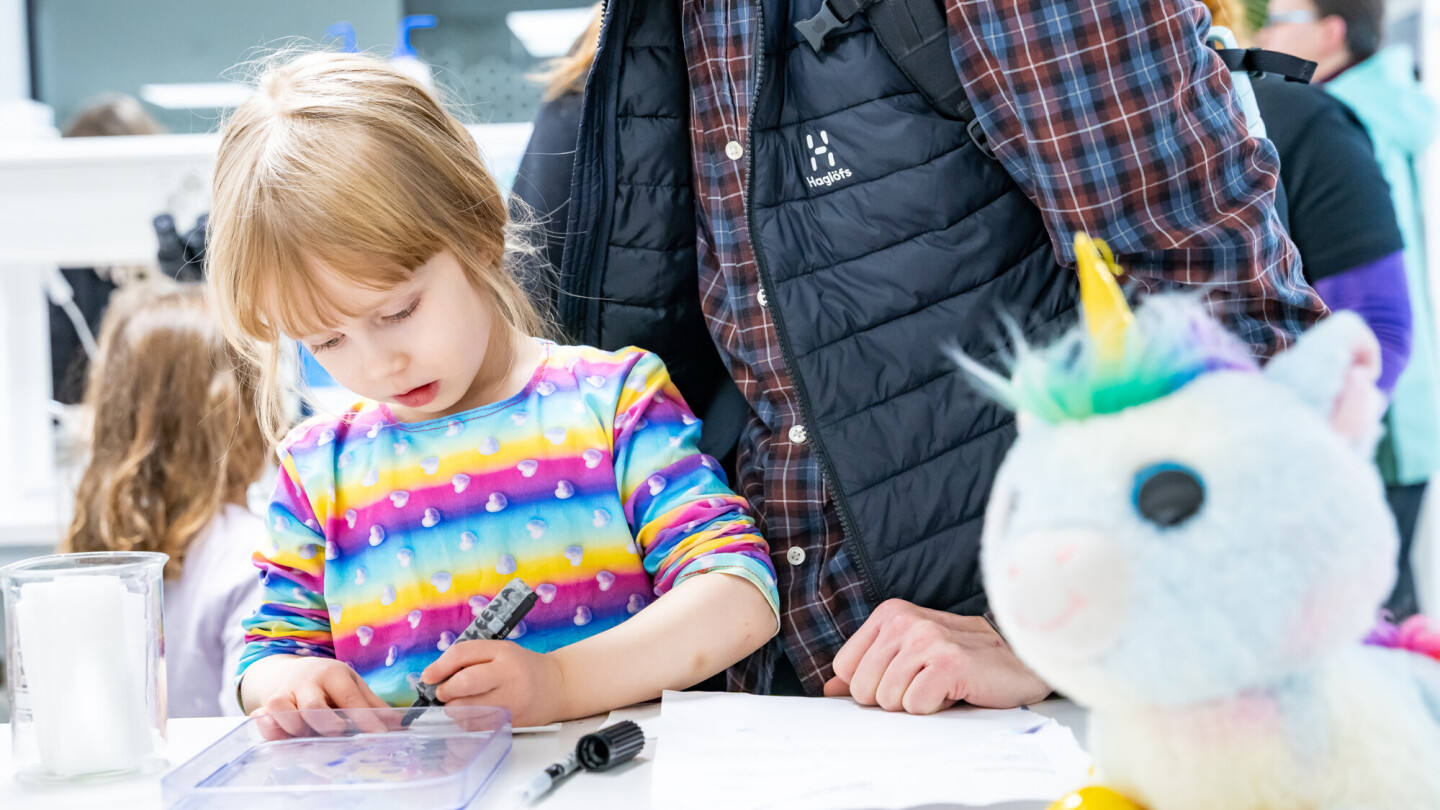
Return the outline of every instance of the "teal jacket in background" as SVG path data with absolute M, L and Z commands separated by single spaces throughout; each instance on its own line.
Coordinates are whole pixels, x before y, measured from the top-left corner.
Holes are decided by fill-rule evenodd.
M 1440 391 L 1437 387 L 1436 344 L 1427 271 L 1418 159 L 1436 136 L 1437 106 L 1416 81 L 1414 58 L 1408 48 L 1393 45 L 1345 71 L 1326 84 L 1325 89 L 1352 108 L 1369 133 L 1384 176 L 1390 186 L 1396 215 L 1406 245 L 1404 258 L 1412 308 L 1414 341 L 1408 366 L 1399 378 L 1386 422 L 1388 435 L 1380 450 L 1380 465 L 1387 483 L 1404 485 L 1426 482 L 1440 466 Z

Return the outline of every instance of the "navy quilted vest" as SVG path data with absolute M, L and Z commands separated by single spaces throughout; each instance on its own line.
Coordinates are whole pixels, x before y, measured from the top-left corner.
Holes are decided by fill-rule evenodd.
M 801 398 L 807 430 L 872 602 L 891 596 L 958 613 L 979 613 L 985 605 L 977 564 L 982 515 L 994 475 L 1014 435 L 1011 415 L 975 394 L 944 353 L 952 345 L 978 357 L 995 355 L 1001 312 L 1013 313 L 1030 331 L 1054 327 L 1069 315 L 1077 298 L 1073 275 L 1058 268 L 1038 212 L 998 163 L 980 153 L 961 123 L 937 115 L 893 63 L 859 15 L 818 54 L 796 36 L 791 21 L 815 14 L 820 0 L 764 1 L 763 59 L 749 136 L 751 232 L 767 297 Z M 728 425 L 730 385 L 699 315 L 686 75 L 677 0 L 650 3 L 612 0 L 582 117 L 567 246 L 561 273 L 561 314 L 572 337 L 610 349 L 633 343 L 659 351 L 697 413 Z

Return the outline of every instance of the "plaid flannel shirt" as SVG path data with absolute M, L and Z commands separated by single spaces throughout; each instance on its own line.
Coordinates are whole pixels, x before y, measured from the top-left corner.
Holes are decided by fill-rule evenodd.
M 1203 288 L 1216 312 L 1263 356 L 1279 351 L 1325 310 L 1303 279 L 1298 258 L 1273 209 L 1279 162 L 1270 142 L 1248 138 L 1224 68 L 1202 42 L 1209 16 L 1200 3 L 1182 0 L 945 0 L 954 61 L 997 157 L 1041 212 L 1059 257 L 1073 262 L 1072 235 L 1079 229 L 1107 239 L 1134 282 L 1147 292 L 1174 286 Z M 698 257 L 702 308 L 729 370 L 756 412 L 741 439 L 738 486 L 761 520 L 779 578 L 782 630 L 776 641 L 730 671 L 730 687 L 768 692 L 776 657 L 787 652 L 806 691 L 817 695 L 832 673 L 833 656 L 871 613 L 817 460 L 804 440 L 799 401 L 763 296 L 744 209 L 746 131 L 756 87 L 755 52 L 760 31 L 758 0 L 681 0 L 691 95 L 691 134 L 699 225 Z M 794 19 L 763 21 L 789 28 Z

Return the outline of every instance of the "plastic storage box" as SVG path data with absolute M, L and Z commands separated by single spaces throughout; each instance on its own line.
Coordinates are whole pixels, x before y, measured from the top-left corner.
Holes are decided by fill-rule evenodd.
M 236 810 L 296 808 L 306 810 L 390 810 L 399 806 L 412 810 L 433 810 L 466 808 L 488 783 L 511 748 L 511 722 L 507 710 L 484 707 L 435 707 L 404 729 L 399 722 L 403 709 L 378 709 L 289 712 L 278 725 L 253 717 L 162 779 L 162 797 L 166 810 Z M 268 728 L 273 734 L 279 725 L 306 730 L 309 735 L 267 740 L 261 730 Z M 312 729 L 325 729 L 331 736 L 323 736 Z

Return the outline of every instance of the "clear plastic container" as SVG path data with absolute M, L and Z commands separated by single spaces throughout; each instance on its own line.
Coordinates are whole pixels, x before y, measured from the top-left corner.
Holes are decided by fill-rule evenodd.
M 31 558 L 0 569 L 0 589 L 4 600 L 6 651 L 14 765 L 19 779 L 35 782 L 94 780 L 158 770 L 165 764 L 162 754 L 167 720 L 162 627 L 162 576 L 167 554 L 146 552 L 105 552 L 54 555 Z
M 305 710 L 249 720 L 192 759 L 173 770 L 162 779 L 163 805 L 168 810 L 248 810 L 259 807 L 266 810 L 335 808 L 346 810 L 440 810 L 465 808 L 488 783 L 511 748 L 511 723 L 508 711 L 487 707 L 433 707 L 406 728 L 400 724 L 404 709 Z M 306 730 L 306 736 L 266 739 L 281 727 Z M 322 737 L 314 728 L 336 732 Z

